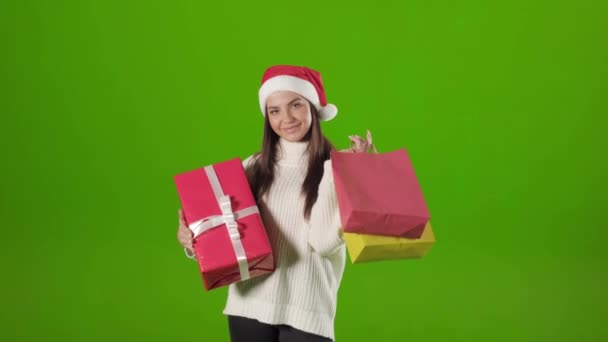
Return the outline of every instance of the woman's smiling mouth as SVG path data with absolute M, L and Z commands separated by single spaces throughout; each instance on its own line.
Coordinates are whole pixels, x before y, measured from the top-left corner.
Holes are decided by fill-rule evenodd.
M 284 128 L 284 131 L 288 133 L 292 133 L 296 131 L 301 125 L 302 124 L 297 124 L 299 125 L 292 126 L 288 128 Z

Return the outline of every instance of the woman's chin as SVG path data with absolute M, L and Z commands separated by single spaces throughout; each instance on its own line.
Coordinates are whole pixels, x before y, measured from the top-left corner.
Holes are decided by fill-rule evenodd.
M 288 141 L 293 142 L 301 141 L 303 139 L 303 135 L 298 132 L 293 132 L 295 133 L 284 133 L 282 136 L 282 138 Z

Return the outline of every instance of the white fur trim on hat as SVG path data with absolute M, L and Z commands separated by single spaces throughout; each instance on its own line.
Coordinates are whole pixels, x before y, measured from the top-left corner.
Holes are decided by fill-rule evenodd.
M 319 113 L 319 119 L 324 121 L 331 120 L 337 113 L 337 109 L 335 105 L 328 103 L 325 107 L 321 107 L 320 101 L 316 90 L 313 84 L 308 81 L 298 77 L 287 75 L 279 75 L 271 78 L 264 82 L 264 83 L 259 90 L 259 103 L 262 114 L 265 115 L 266 101 L 271 94 L 277 91 L 293 91 L 303 96 L 313 104 Z

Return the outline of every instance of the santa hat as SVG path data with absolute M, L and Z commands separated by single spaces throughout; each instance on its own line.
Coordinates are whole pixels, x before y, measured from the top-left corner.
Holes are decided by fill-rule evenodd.
M 262 83 L 259 92 L 259 101 L 262 114 L 265 115 L 266 103 L 268 96 L 276 91 L 290 91 L 295 92 L 306 98 L 314 105 L 318 112 L 318 118 L 322 121 L 328 121 L 334 118 L 337 114 L 337 107 L 333 104 L 327 102 L 324 88 L 322 82 L 320 72 L 303 66 L 281 65 L 276 65 L 268 68 L 265 72 L 262 78 Z

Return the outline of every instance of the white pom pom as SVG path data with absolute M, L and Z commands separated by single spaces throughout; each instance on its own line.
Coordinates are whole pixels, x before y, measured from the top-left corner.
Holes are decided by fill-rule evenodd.
M 328 103 L 319 111 L 319 119 L 322 121 L 328 121 L 332 119 L 336 116 L 338 111 L 337 107 L 334 104 Z

